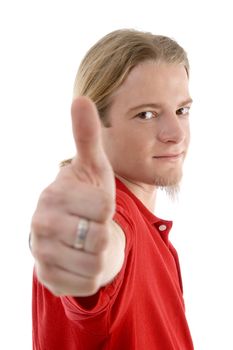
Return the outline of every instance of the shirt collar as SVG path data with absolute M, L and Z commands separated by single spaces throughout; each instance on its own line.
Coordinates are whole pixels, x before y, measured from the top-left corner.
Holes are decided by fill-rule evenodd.
M 171 228 L 173 223 L 172 222 L 172 221 L 162 219 L 156 216 L 150 211 L 146 208 L 144 204 L 130 191 L 126 185 L 117 178 L 115 178 L 117 188 L 122 191 L 126 193 L 132 198 L 142 214 L 144 215 L 149 222 L 157 227 L 157 228 L 162 225 L 165 225 L 167 229 L 166 231 L 170 231 Z

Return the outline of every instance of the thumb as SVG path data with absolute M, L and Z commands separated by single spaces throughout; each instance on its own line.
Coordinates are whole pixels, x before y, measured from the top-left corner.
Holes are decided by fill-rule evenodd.
M 79 168 L 80 161 L 83 167 L 84 166 L 91 169 L 99 170 L 103 170 L 110 169 L 111 167 L 104 150 L 102 144 L 101 129 L 101 125 L 99 116 L 95 104 L 87 97 L 82 96 L 77 98 L 73 101 L 71 109 L 73 134 L 76 146 L 77 154 L 75 158 L 73 163 L 75 167 Z

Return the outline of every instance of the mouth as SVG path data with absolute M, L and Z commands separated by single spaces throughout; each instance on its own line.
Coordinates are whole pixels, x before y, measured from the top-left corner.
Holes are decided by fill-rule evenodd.
M 180 152 L 182 153 L 172 154 L 165 154 L 158 156 L 154 156 L 153 158 L 160 160 L 171 161 L 175 161 L 180 159 L 183 158 L 184 154 L 184 152 Z

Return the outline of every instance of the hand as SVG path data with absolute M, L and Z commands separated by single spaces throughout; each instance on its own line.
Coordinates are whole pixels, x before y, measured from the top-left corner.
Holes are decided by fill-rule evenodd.
M 101 284 L 101 277 L 106 265 L 105 252 L 108 249 L 111 223 L 115 205 L 115 184 L 113 171 L 102 146 L 101 135 L 101 125 L 95 105 L 86 97 L 81 97 L 74 100 L 71 108 L 73 132 L 77 153 L 71 164 L 61 169 L 55 181 L 44 190 L 39 199 L 37 207 L 32 219 L 31 230 L 31 241 L 32 253 L 35 258 L 35 265 L 38 279 L 55 295 L 63 295 L 84 296 L 91 295 L 98 291 Z M 88 231 L 83 249 L 79 250 L 74 248 L 78 224 L 81 217 L 89 220 Z

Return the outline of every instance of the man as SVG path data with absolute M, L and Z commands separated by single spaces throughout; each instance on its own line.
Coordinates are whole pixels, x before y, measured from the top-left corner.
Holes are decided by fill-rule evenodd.
M 176 192 L 182 176 L 182 165 L 188 150 L 189 138 L 189 111 L 192 101 L 188 90 L 189 66 L 186 54 L 178 44 L 169 38 L 131 30 L 118 30 L 107 35 L 91 48 L 81 63 L 76 79 L 71 113 L 74 138 L 78 153 L 72 160 L 64 161 L 56 180 L 42 192 L 32 222 L 31 247 L 35 260 L 35 270 L 33 282 L 33 342 L 35 350 L 114 349 L 137 349 L 185 350 L 194 349 L 186 319 L 182 291 L 182 283 L 177 253 L 167 237 L 173 223 L 160 219 L 153 214 L 157 189 L 161 187 L 172 193 Z

